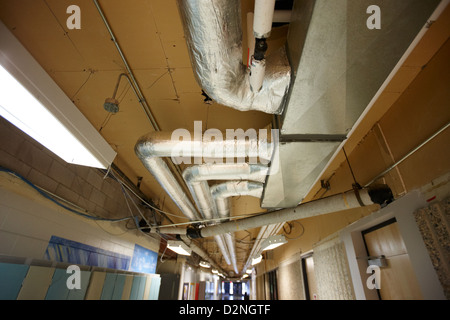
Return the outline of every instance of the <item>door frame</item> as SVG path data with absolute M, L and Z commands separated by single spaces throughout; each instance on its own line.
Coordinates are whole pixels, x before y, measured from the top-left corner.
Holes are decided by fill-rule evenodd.
M 369 256 L 369 251 L 366 240 L 365 235 L 369 233 L 377 230 L 387 226 L 394 223 L 397 223 L 397 219 L 394 217 L 392 218 L 391 218 L 382 222 L 382 223 L 375 225 L 367 229 L 361 231 L 361 233 L 366 251 L 366 255 Z M 376 289 L 378 300 L 382 300 L 381 294 L 379 289 Z
M 306 270 L 306 259 L 313 257 L 313 251 L 309 251 L 309 252 L 301 256 L 301 265 L 303 277 L 303 281 L 304 291 L 305 300 L 313 300 L 309 293 L 309 285 L 308 278 Z
M 367 259 L 364 259 L 367 255 L 366 247 L 363 238 L 362 231 L 378 225 L 393 218 L 397 220 L 399 229 L 409 255 L 414 272 L 416 276 L 424 299 L 437 300 L 445 299 L 442 287 L 437 276 L 417 225 L 413 214 L 416 210 L 428 206 L 428 204 L 419 191 L 413 191 L 398 199 L 386 207 L 361 219 L 340 231 L 340 237 L 344 244 L 347 256 L 349 268 L 356 300 L 379 300 L 377 290 L 371 290 L 366 287 L 366 280 L 371 275 L 367 273 Z

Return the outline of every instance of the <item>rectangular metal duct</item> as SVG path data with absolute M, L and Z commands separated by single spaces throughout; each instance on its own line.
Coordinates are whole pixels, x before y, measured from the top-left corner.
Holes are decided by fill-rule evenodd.
M 287 51 L 293 73 L 293 77 L 287 99 L 285 110 L 281 118 L 280 138 L 281 142 L 272 162 L 278 162 L 280 168 L 268 176 L 261 205 L 265 208 L 293 207 L 301 202 L 368 105 L 438 5 L 440 0 L 394 0 L 390 1 L 374 0 L 295 0 L 293 8 L 287 43 Z M 368 29 L 367 22 L 372 13 L 366 13 L 372 4 L 380 8 L 381 29 Z

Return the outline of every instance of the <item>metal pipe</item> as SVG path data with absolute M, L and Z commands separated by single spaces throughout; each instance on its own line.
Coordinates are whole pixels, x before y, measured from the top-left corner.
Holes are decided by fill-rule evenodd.
M 406 154 L 406 155 L 378 175 L 364 186 L 364 187 L 368 187 L 369 186 L 377 180 L 382 177 L 393 169 L 399 165 L 413 154 L 419 150 L 429 142 L 437 136 L 444 131 L 450 126 L 450 122 L 449 122 L 427 139 L 419 145 Z
M 130 77 L 133 83 L 132 87 L 138 97 L 140 103 L 143 108 L 146 115 L 155 131 L 159 131 L 160 128 L 151 111 L 143 95 L 131 69 L 113 32 L 110 26 L 108 21 L 105 16 L 101 7 L 97 0 L 93 0 L 94 3 L 108 31 L 110 35 L 111 39 L 115 45 L 121 58 Z

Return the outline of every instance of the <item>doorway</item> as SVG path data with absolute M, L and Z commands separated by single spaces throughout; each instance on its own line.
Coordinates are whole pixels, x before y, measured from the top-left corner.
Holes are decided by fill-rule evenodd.
M 397 223 L 396 219 L 393 218 L 380 224 L 363 231 L 362 232 L 364 242 L 369 259 L 379 266 L 380 278 L 378 293 L 380 300 L 416 300 L 423 299 L 412 265 Z
M 304 284 L 305 292 L 305 299 L 308 300 L 319 300 L 317 286 L 315 277 L 314 268 L 314 263 L 313 256 L 312 254 L 308 254 L 307 256 L 302 257 L 302 267 Z

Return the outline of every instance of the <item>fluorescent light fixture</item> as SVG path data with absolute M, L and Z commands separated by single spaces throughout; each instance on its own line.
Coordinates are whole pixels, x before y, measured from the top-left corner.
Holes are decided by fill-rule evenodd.
M 183 255 L 190 256 L 192 251 L 185 243 L 181 241 L 177 241 L 169 240 L 167 243 L 167 248 L 168 248 L 178 254 Z
M 217 269 L 213 269 L 211 270 L 213 274 L 218 274 L 218 270 Z
M 205 261 L 201 261 L 199 264 L 200 266 L 206 268 L 210 268 L 211 266 L 211 264 Z
M 275 235 L 267 238 L 261 243 L 261 250 L 263 251 L 267 250 L 271 250 L 280 246 L 286 243 L 288 243 L 283 235 Z
M 259 257 L 253 258 L 252 259 L 252 265 L 255 265 L 261 262 L 263 257 L 262 256 L 262 255 L 257 256 Z
M 116 153 L 53 80 L 4 25 L 0 22 L 0 77 L 0 115 L 67 162 L 75 164 L 106 169 L 114 160 Z
M 246 274 L 251 274 L 252 273 L 252 269 L 247 269 L 246 272 Z

